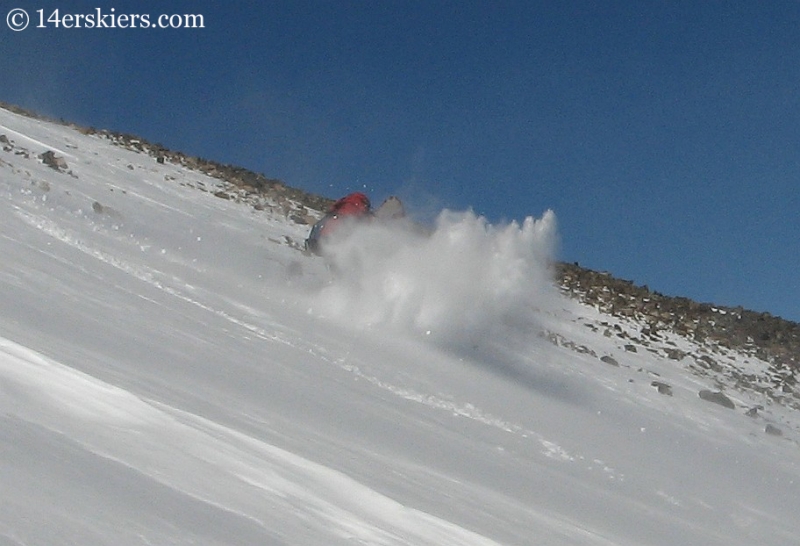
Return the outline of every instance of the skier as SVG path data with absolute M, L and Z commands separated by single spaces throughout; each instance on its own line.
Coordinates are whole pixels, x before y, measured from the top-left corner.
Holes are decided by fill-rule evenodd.
M 369 198 L 363 193 L 355 192 L 341 198 L 334 203 L 324 217 L 315 224 L 305 242 L 306 250 L 316 255 L 321 255 L 321 241 L 330 235 L 345 222 L 369 220 L 373 215 Z
M 305 242 L 305 247 L 307 251 L 317 255 L 321 255 L 324 240 L 344 224 L 373 220 L 384 221 L 396 220 L 405 217 L 405 212 L 402 202 L 396 197 L 392 196 L 388 198 L 374 212 L 371 208 L 370 200 L 363 193 L 357 192 L 343 197 L 334 203 L 324 217 L 315 224 Z

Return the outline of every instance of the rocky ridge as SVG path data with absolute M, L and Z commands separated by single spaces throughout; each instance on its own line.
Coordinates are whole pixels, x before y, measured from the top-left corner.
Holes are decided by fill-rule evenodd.
M 160 143 L 153 143 L 132 134 L 81 126 L 66 121 L 49 118 L 23 108 L 0 101 L 0 108 L 32 118 L 69 127 L 85 135 L 96 135 L 107 139 L 116 145 L 151 156 L 158 163 L 170 163 L 203 173 L 221 181 L 220 187 L 210 188 L 197 188 L 203 191 L 212 191 L 217 197 L 250 204 L 256 209 L 280 213 L 298 224 L 309 224 L 315 222 L 320 215 L 319 211 L 326 210 L 333 200 L 287 186 L 281 181 L 247 169 L 214 161 L 168 149 Z M 46 152 L 40 159 L 58 170 L 67 170 L 66 163 L 52 152 Z M 0 143 L 10 147 L 9 139 L 4 136 Z
M 651 290 L 646 286 L 637 286 L 631 281 L 613 277 L 610 273 L 593 271 L 576 264 L 559 263 L 557 267 L 558 278 L 564 292 L 613 316 L 634 318 L 647 325 L 644 332 L 650 334 L 663 330 L 671 331 L 698 342 L 706 342 L 745 352 L 763 360 L 772 362 L 778 367 L 796 370 L 800 364 L 800 324 L 782 319 L 765 312 L 757 312 L 738 307 L 733 308 L 705 303 L 699 303 L 684 297 L 671 297 Z
M 720 388 L 753 391 L 761 394 L 771 401 L 800 410 L 800 391 L 797 384 L 800 371 L 800 324 L 766 313 L 696 302 L 687 298 L 667 296 L 603 272 L 594 271 L 575 264 L 559 263 L 556 267 L 558 284 L 563 293 L 620 322 L 586 326 L 605 329 L 604 335 L 620 337 L 625 351 L 648 350 L 683 364 L 696 375 L 713 377 Z M 747 369 L 737 368 L 733 354 L 744 355 L 752 365 Z M 700 397 L 727 406 L 719 398 L 720 393 L 704 394 L 701 390 Z M 690 345 L 679 348 L 672 340 L 685 339 Z M 620 328 L 619 323 L 626 324 L 628 328 Z

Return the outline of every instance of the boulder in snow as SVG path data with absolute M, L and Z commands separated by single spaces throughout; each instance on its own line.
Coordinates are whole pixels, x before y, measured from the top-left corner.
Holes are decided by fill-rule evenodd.
M 733 401 L 720 391 L 715 392 L 708 390 L 702 390 L 698 393 L 701 399 L 721 405 L 730 409 L 735 409 L 735 405 Z
M 55 154 L 51 149 L 47 151 L 42 153 L 39 157 L 44 164 L 60 172 L 66 172 L 68 166 L 64 158 Z

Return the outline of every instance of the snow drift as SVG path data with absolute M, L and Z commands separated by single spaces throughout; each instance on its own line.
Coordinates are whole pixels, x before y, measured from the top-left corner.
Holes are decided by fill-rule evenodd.
M 556 216 L 550 209 L 539 220 L 529 216 L 520 224 L 494 225 L 472 211 L 456 212 L 445 210 L 438 217 L 432 232 L 428 233 L 408 222 L 377 223 L 361 226 L 332 242 L 328 254 L 335 280 L 320 293 L 320 304 L 324 314 L 360 327 L 386 326 L 412 333 L 421 333 L 446 343 L 472 342 L 492 332 L 498 326 L 529 326 L 535 317 L 534 310 L 544 305 L 552 291 L 551 265 L 556 244 Z

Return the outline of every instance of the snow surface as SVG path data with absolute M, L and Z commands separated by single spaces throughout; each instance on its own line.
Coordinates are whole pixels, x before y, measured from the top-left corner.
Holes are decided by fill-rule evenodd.
M 443 212 L 433 233 L 422 235 L 405 225 L 387 232 L 376 226 L 342 242 L 334 264 L 303 255 L 284 242 L 302 239 L 308 231 L 279 215 L 213 196 L 221 181 L 110 143 L 107 139 L 0 110 L 0 131 L 8 140 L 0 161 L 0 545 L 176 544 L 307 545 L 800 545 L 798 414 L 757 395 L 691 372 L 689 366 L 643 344 L 631 353 L 619 331 L 638 335 L 638 325 L 615 319 L 561 296 L 548 279 L 547 266 L 557 239 L 554 214 L 506 226 L 492 226 L 470 213 Z M 699 390 L 721 388 L 738 405 L 734 411 L 698 398 Z M 718 359 L 726 365 L 758 372 L 765 364 L 730 351 Z M 53 171 L 37 157 L 50 149 L 67 160 L 68 172 Z M 691 352 L 701 350 L 686 339 L 666 336 L 663 343 Z M 673 395 L 659 394 L 652 381 L 670 384 Z M 765 434 L 766 422 L 781 429 L 783 436 Z M 744 412 L 763 405 L 754 419 Z M 609 355 L 618 365 L 600 362 Z

